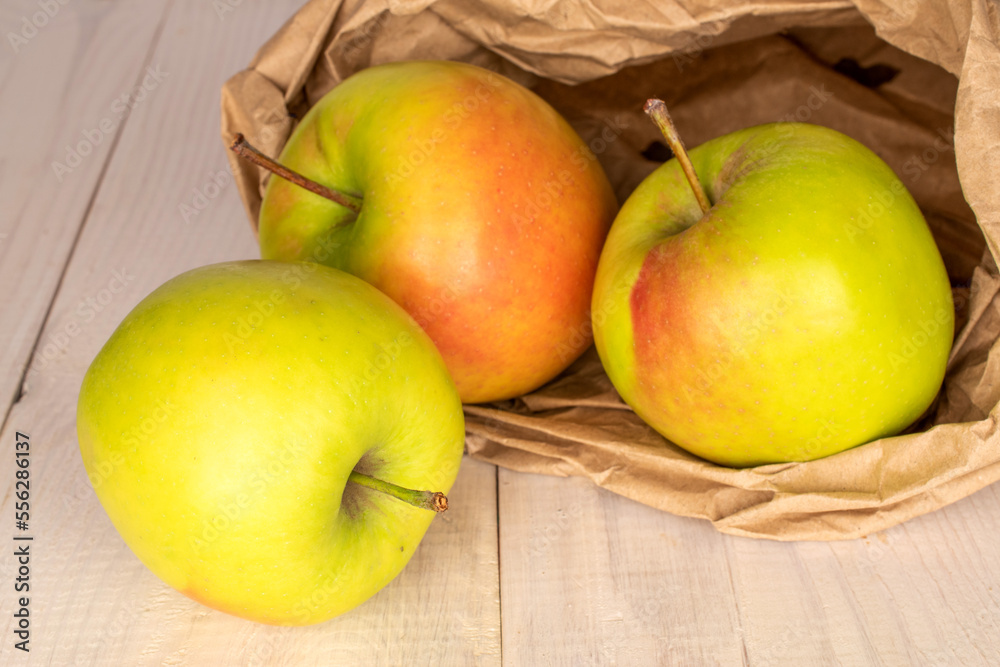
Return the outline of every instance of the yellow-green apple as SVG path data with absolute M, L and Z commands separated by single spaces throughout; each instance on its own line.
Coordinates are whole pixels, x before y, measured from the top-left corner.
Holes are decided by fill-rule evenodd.
M 953 335 L 953 308 L 949 281 L 940 253 L 916 203 L 892 170 L 868 148 L 836 131 L 808 124 L 780 123 L 749 128 L 714 139 L 690 151 L 691 177 L 708 201 L 700 208 L 680 160 L 672 159 L 655 170 L 629 197 L 615 220 L 600 261 L 592 305 L 597 351 L 617 391 L 642 419 L 675 444 L 710 461 L 737 467 L 823 457 L 904 430 L 927 410 L 940 389 Z M 671 139 L 653 100 L 646 107 Z
M 460 400 L 441 357 L 423 331 L 398 305 L 356 277 L 317 264 L 254 261 L 217 264 L 183 273 L 155 290 L 130 312 L 97 355 L 84 378 L 78 405 L 78 434 L 82 458 L 97 495 L 119 533 L 143 563 L 168 584 L 205 605 L 262 623 L 296 625 L 320 622 L 355 607 L 386 585 L 409 561 L 456 476 L 464 447 L 464 425 Z
M 439 349 L 465 402 L 500 400 L 526 393 L 554 377 L 590 345 L 589 306 L 600 250 L 618 205 L 600 164 L 568 123 L 547 103 L 521 85 L 488 70 L 458 62 L 424 61 L 387 64 L 366 69 L 340 83 L 309 110 L 285 145 L 277 162 L 307 179 L 346 196 L 338 204 L 282 178 L 271 178 L 265 190 L 259 218 L 259 236 L 262 258 L 318 261 L 364 278 L 402 305 L 426 330 Z

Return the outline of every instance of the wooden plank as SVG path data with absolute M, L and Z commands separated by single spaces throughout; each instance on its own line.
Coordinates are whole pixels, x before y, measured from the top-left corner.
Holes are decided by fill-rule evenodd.
M 852 541 L 787 543 L 719 535 L 708 523 L 657 512 L 601 490 L 582 479 L 556 480 L 500 470 L 499 486 L 502 609 L 504 659 L 511 665 L 554 664 L 682 664 L 821 665 L 1000 664 L 1000 542 L 995 527 L 1000 502 L 997 484 L 953 505 L 865 539 Z
M 999 664 L 1000 656 L 1000 572 L 992 565 L 1000 555 L 1000 539 L 996 537 L 995 520 L 1000 495 L 995 485 L 944 509 L 861 540 L 827 543 L 766 543 L 734 538 L 728 543 L 739 604 L 744 621 L 749 656 L 753 664 Z
M 406 571 L 375 598 L 342 618 L 311 628 L 275 628 L 249 623 L 206 609 L 165 586 L 130 554 L 99 505 L 79 463 L 74 425 L 77 386 L 90 359 L 127 311 L 156 285 L 189 267 L 257 254 L 218 139 L 218 88 L 297 7 L 300 0 L 236 5 L 222 16 L 204 0 L 176 0 L 157 39 L 157 21 L 165 4 L 73 0 L 14 57 L 0 57 L 0 197 L 0 327 L 6 344 L 0 354 L 0 405 L 5 410 L 59 284 L 35 357 L 62 332 L 68 342 L 29 378 L 24 397 L 10 410 L 0 441 L 12 449 L 16 430 L 32 434 L 32 660 L 41 664 L 214 665 L 387 664 L 499 664 L 502 591 L 503 661 L 512 665 L 586 664 L 1000 664 L 1000 540 L 995 529 L 1000 489 L 996 484 L 946 509 L 864 540 L 840 543 L 777 543 L 722 536 L 702 522 L 658 512 L 593 487 L 588 481 L 517 474 L 467 459 L 452 495 L 452 510 L 438 519 Z M 111 103 L 145 77 L 148 66 L 166 75 L 136 106 L 114 150 L 107 137 L 59 182 L 50 165 L 111 113 Z M 12 648 L 14 595 L 0 595 L 0 664 L 25 664 Z M 0 517 L 13 521 L 13 466 L 10 457 L 0 467 L 5 492 Z M 39 5 L 19 0 L 1 9 L 14 22 Z M 17 570 L 11 547 L 0 558 L 7 584 Z M 181 213 L 200 196 L 197 217 Z M 65 279 L 58 279 L 74 246 Z
M 71 3 L 46 3 L 51 17 L 33 0 L 3 4 L 4 45 L 0 46 L 0 143 L 3 147 L 0 171 L 0 312 L 0 420 L 16 397 L 22 377 L 70 253 L 114 143 L 131 110 L 144 103 L 131 94 L 141 77 L 166 1 L 158 0 L 142 3 L 109 3 L 98 0 L 75 0 Z M 39 343 L 39 351 L 31 370 L 39 371 L 64 354 L 80 331 L 92 321 L 90 305 L 65 301 L 62 306 L 74 315 L 63 319 L 65 329 L 51 329 Z
M 37 536 L 32 553 L 32 659 L 40 664 L 179 664 L 288 665 L 337 663 L 396 664 L 429 658 L 436 664 L 499 664 L 499 616 L 495 468 L 466 460 L 452 496 L 452 509 L 435 523 L 406 571 L 377 596 L 343 618 L 308 628 L 275 628 L 252 623 L 204 608 L 161 583 L 128 550 L 98 503 L 80 462 L 75 433 L 75 405 L 82 376 L 92 357 L 131 307 L 159 284 L 186 269 L 218 261 L 256 257 L 258 253 L 234 186 L 224 178 L 227 160 L 219 135 L 219 91 L 224 80 L 247 64 L 255 51 L 300 5 L 300 0 L 238 4 L 220 18 L 211 4 L 198 0 L 175 0 L 147 66 L 165 74 L 163 83 L 134 109 L 103 178 L 42 335 L 44 340 L 74 321 L 76 305 L 90 296 L 102 307 L 59 356 L 33 377 L 20 401 L 14 405 L 0 439 L 12 444 L 15 430 L 29 432 L 33 443 L 31 532 Z M 13 517 L 12 464 L 2 465 L 4 496 L 0 516 Z M 0 596 L 0 633 L 12 637 L 12 595 Z M 184 216 L 180 206 L 193 203 L 198 192 L 205 196 L 196 217 Z M 3 549 L 3 572 L 13 571 L 12 549 Z M 0 660 L 13 660 L 5 638 Z M 61 259 L 54 259 L 48 270 L 59 271 Z
M 740 664 L 743 655 L 734 596 L 722 536 L 701 521 L 673 516 L 619 497 L 579 478 L 559 479 L 500 470 L 499 483 L 503 662 L 510 665 Z
M 850 589 L 856 607 L 877 644 L 890 657 L 899 656 L 899 660 L 885 660 L 890 664 L 1000 664 L 1000 570 L 995 566 L 1000 560 L 1000 542 L 996 529 L 996 518 L 1000 503 L 1000 487 L 993 485 L 943 510 L 920 518 L 874 536 L 863 542 L 831 545 L 831 550 L 844 572 L 845 588 Z

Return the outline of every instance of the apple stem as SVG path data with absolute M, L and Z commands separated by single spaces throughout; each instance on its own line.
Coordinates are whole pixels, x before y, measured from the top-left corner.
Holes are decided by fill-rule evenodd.
M 326 198 L 357 213 L 361 212 L 361 202 L 357 198 L 324 186 L 284 166 L 262 153 L 250 144 L 241 133 L 237 133 L 230 149 L 246 160 L 279 176 L 309 191 Z
M 347 481 L 353 482 L 360 485 L 392 496 L 416 507 L 437 512 L 442 512 L 448 509 L 448 499 L 443 493 L 437 492 L 411 490 L 352 470 Z
M 665 104 L 661 99 L 648 99 L 643 109 L 660 130 L 678 161 L 694 193 L 696 199 L 703 213 L 708 213 L 711 207 L 708 197 L 697 175 Z

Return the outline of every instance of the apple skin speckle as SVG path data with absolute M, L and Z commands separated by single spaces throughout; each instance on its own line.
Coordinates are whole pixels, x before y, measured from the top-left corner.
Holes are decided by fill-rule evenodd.
M 430 524 L 433 513 L 347 480 L 364 458 L 370 474 L 407 488 L 449 492 L 462 459 L 465 433 L 461 401 L 443 360 L 429 338 L 396 303 L 356 277 L 319 265 L 291 290 L 284 281 L 289 263 L 252 261 L 210 265 L 175 277 L 142 300 L 122 322 L 92 362 L 84 378 L 76 413 L 81 457 L 96 494 L 118 532 L 140 560 L 169 585 L 205 605 L 261 623 L 295 625 L 318 623 L 355 607 L 390 581 L 406 564 Z
M 702 214 L 676 161 L 667 161 L 645 179 L 622 206 L 602 251 L 592 303 L 595 343 L 607 374 L 625 402 L 667 439 L 701 457 L 720 464 L 739 467 L 821 457 L 898 432 L 914 421 L 935 397 L 941 385 L 954 330 L 950 285 L 942 259 L 919 209 L 891 169 L 872 152 L 846 136 L 818 126 L 786 123 L 753 127 L 713 140 L 690 151 L 691 160 L 714 206 Z M 893 205 L 883 204 L 877 218 L 868 208 L 871 193 L 892 193 Z M 731 431 L 728 450 L 703 434 Z M 732 161 L 746 161 L 743 171 Z

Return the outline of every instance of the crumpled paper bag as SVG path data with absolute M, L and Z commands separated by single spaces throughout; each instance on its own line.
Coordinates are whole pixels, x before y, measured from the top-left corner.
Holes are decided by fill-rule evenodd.
M 1000 190 L 994 182 L 1000 163 L 1000 20 L 988 0 L 922 3 L 911 0 L 858 0 L 817 4 L 793 1 L 683 0 L 634 4 L 618 0 L 582 4 L 563 0 L 311 0 L 260 50 L 247 69 L 231 77 L 222 90 L 222 137 L 227 146 L 238 131 L 267 154 L 278 155 L 295 123 L 311 105 L 341 80 L 368 66 L 405 59 L 452 59 L 489 67 L 532 88 L 566 116 L 600 159 L 621 201 L 665 157 L 659 134 L 641 111 L 646 97 L 664 98 L 688 147 L 752 124 L 785 120 L 809 121 L 838 129 L 868 145 L 892 166 L 919 203 L 940 247 L 954 285 L 958 327 L 943 388 L 932 410 L 904 435 L 882 439 L 817 461 L 732 470 L 691 456 L 651 430 L 617 397 L 592 348 L 561 376 L 536 392 L 502 404 L 466 406 L 468 454 L 508 468 L 542 474 L 587 476 L 605 489 L 676 514 L 707 519 L 725 533 L 784 540 L 828 540 L 861 537 L 956 501 L 1000 479 L 1000 434 L 994 417 L 999 399 L 1000 276 L 995 262 L 1000 238 Z M 231 165 L 254 231 L 266 174 L 230 154 Z

